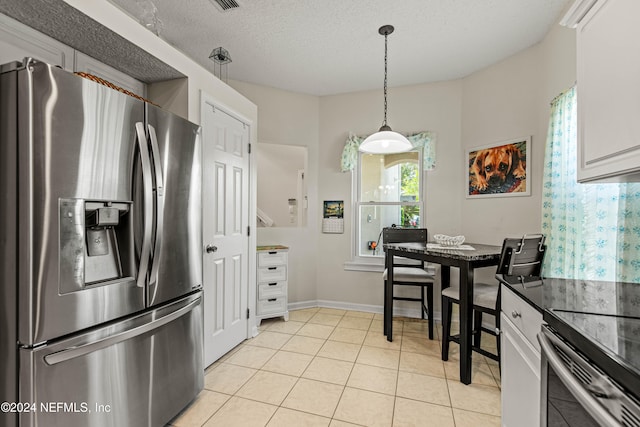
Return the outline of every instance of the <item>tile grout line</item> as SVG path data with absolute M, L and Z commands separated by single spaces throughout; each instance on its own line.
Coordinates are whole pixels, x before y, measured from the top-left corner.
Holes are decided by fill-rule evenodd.
M 258 402 L 276 407 L 274 413 L 270 416 L 265 425 L 272 421 L 279 408 L 285 409 L 322 417 L 330 420 L 343 421 L 335 418 L 340 403 L 352 378 L 357 364 L 379 368 L 385 368 L 381 366 L 357 362 L 365 346 L 380 350 L 394 350 L 374 345 L 366 344 L 369 334 L 382 334 L 381 330 L 377 330 L 377 323 L 381 320 L 374 317 L 354 316 L 348 316 L 348 311 L 344 311 L 335 325 L 327 325 L 320 323 L 311 323 L 312 319 L 319 314 L 336 316 L 335 312 L 323 313 L 321 308 L 312 313 L 305 321 L 290 319 L 303 324 L 293 333 L 274 331 L 270 332 L 289 335 L 289 338 L 276 348 L 253 345 L 246 340 L 224 356 L 217 366 L 206 369 L 204 374 L 209 374 L 224 363 L 232 364 L 227 361 L 245 346 L 270 349 L 275 351 L 250 377 L 239 386 L 232 395 L 216 392 L 228 396 L 227 400 L 203 422 L 202 427 L 208 422 L 234 397 Z M 293 390 L 298 384 L 313 363 L 321 358 L 351 363 L 351 367 L 343 385 L 339 398 L 331 416 L 329 417 L 301 410 L 289 408 L 282 406 Z M 238 392 L 250 381 L 256 376 L 258 372 L 282 374 L 296 379 L 291 388 L 283 398 L 278 405 L 238 396 Z M 391 413 L 391 423 L 396 417 L 396 405 L 398 397 L 399 378 L 401 371 L 400 367 L 403 354 L 414 354 L 422 356 L 436 358 L 429 352 L 422 352 L 418 346 L 414 351 L 403 350 L 405 333 L 407 337 L 422 335 L 420 330 L 407 329 L 407 322 L 401 320 L 401 331 L 397 336 L 401 340 L 398 351 L 398 361 L 395 369 L 396 377 L 394 392 L 393 396 L 386 393 L 353 386 L 350 388 L 393 397 L 393 405 Z M 294 352 L 283 348 L 296 336 L 311 338 L 317 337 L 298 334 L 307 325 L 318 325 L 331 327 L 331 331 L 323 338 L 320 347 L 314 354 Z M 306 354 L 312 356 L 304 369 L 298 376 L 274 371 L 265 370 L 265 366 L 280 352 L 289 352 L 297 354 Z M 320 356 L 320 352 L 329 342 L 341 344 L 358 344 L 358 350 L 353 363 L 346 360 L 332 357 Z M 412 398 L 406 398 L 410 400 L 449 408 L 454 425 L 457 425 L 453 410 L 458 409 L 483 415 L 496 416 L 487 413 L 460 408 L 454 408 L 449 385 L 449 378 L 443 365 L 444 380 L 447 387 L 447 394 L 449 402 L 448 406 Z M 358 342 L 348 338 L 344 342 L 336 339 L 331 339 L 338 329 L 360 331 L 364 332 L 364 337 Z M 339 326 L 345 318 L 362 319 L 369 320 L 367 330 L 354 327 Z M 493 385 L 478 384 L 501 390 L 500 383 L 488 361 L 483 359 L 493 380 Z M 441 334 L 437 326 L 435 332 L 436 338 L 432 341 L 437 341 L 441 347 Z M 316 381 L 328 384 L 338 385 L 331 382 L 309 378 L 304 378 L 310 381 Z M 276 323 L 259 331 L 261 332 L 269 331 Z M 424 374 L 420 374 L 436 378 L 440 377 Z M 214 391 L 204 388 L 209 391 Z

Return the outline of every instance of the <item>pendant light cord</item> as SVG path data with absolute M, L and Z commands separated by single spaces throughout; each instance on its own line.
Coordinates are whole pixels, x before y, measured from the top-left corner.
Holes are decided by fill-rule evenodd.
M 387 42 L 388 34 L 384 33 L 385 40 L 385 44 L 384 67 L 384 116 L 383 127 L 388 125 L 387 124 Z

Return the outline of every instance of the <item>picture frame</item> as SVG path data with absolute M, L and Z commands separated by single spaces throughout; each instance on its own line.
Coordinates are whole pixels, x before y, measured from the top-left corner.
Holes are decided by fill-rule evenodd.
M 322 232 L 324 233 L 339 234 L 344 233 L 344 200 L 325 200 L 323 203 L 323 209 Z
M 466 198 L 473 198 L 530 196 L 530 178 L 531 136 L 526 136 L 466 150 L 465 160 L 466 164 L 465 174 Z

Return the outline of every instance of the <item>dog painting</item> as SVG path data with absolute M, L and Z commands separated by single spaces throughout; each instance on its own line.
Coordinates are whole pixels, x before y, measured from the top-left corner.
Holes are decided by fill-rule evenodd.
M 522 138 L 516 140 L 508 141 L 495 145 L 469 150 L 467 155 L 468 165 L 468 190 L 467 197 L 491 197 L 525 195 L 529 195 L 530 191 L 527 182 L 529 168 L 527 156 L 529 152 L 530 138 Z

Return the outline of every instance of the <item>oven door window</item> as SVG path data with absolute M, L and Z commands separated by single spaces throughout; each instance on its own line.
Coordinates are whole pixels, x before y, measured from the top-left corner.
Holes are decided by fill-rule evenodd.
M 547 392 L 547 427 L 598 427 L 599 425 L 575 398 L 560 379 L 550 365 L 548 367 Z

